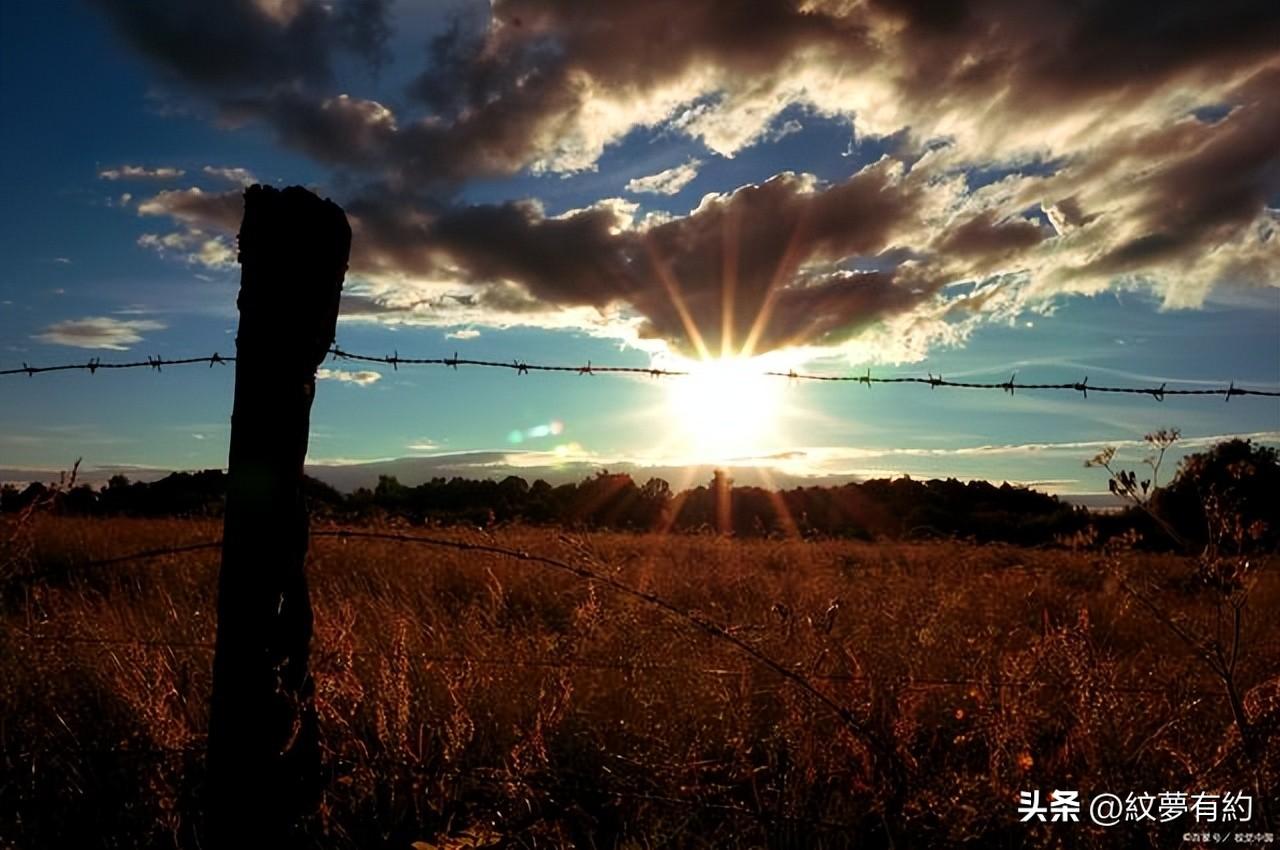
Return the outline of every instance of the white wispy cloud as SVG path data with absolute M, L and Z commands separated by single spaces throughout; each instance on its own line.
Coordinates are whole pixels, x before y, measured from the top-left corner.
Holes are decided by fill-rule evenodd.
M 797 119 L 789 119 L 782 124 L 770 133 L 768 139 L 774 143 L 788 136 L 803 131 L 803 126 Z
M 438 451 L 441 447 L 441 445 L 430 440 L 419 440 L 407 445 L 406 448 L 412 451 L 425 451 L 429 452 Z
M 122 320 L 109 317 L 88 317 L 58 322 L 47 327 L 34 337 L 45 342 L 67 346 L 90 349 L 127 350 L 133 345 L 142 341 L 144 332 L 162 330 L 166 327 L 163 323 L 152 320 Z
M 649 176 L 631 179 L 626 185 L 626 190 L 633 193 L 650 193 L 666 195 L 676 195 L 697 176 L 701 161 L 695 159 L 681 165 L 670 168 Z
M 107 181 L 130 180 L 167 180 L 180 178 L 185 175 L 185 170 L 172 167 L 160 167 L 152 168 L 136 165 L 122 165 L 118 167 L 103 169 L 98 172 L 98 177 Z
M 833 446 L 803 448 L 787 452 L 783 455 L 770 455 L 757 458 L 742 458 L 741 462 L 759 464 L 790 464 L 814 469 L 828 467 L 843 461 L 864 461 L 880 458 L 958 458 L 976 456 L 1021 456 L 1089 453 L 1112 447 L 1118 450 L 1147 449 L 1149 444 L 1139 439 L 1124 439 L 975 445 L 932 448 L 908 447 L 873 448 Z M 1185 436 L 1177 441 L 1176 448 L 1183 450 L 1201 450 L 1232 439 L 1246 439 L 1265 444 L 1280 444 L 1280 431 L 1261 431 L 1257 432 L 1191 436 Z
M 366 370 L 354 371 L 336 369 L 320 368 L 316 374 L 318 380 L 330 380 L 362 386 L 368 386 L 380 380 L 382 375 L 375 371 Z
M 233 268 L 236 264 L 237 256 L 227 237 L 212 235 L 194 227 L 165 234 L 144 233 L 137 240 L 137 244 L 141 247 L 153 250 L 162 255 L 175 254 L 188 264 L 215 269 Z
M 259 182 L 252 172 L 242 167 L 218 167 L 205 165 L 202 170 L 207 175 L 241 185 L 251 185 Z
M 460 340 L 469 340 L 477 338 L 481 335 L 480 331 L 472 328 L 467 328 L 447 333 L 445 338 Z

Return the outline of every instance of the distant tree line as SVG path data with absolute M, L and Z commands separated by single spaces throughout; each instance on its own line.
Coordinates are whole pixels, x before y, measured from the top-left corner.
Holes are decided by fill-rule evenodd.
M 392 476 L 381 476 L 376 486 L 346 494 L 308 477 L 308 497 L 313 514 L 362 521 L 395 516 L 417 523 L 490 525 L 517 521 L 580 529 L 710 531 L 745 536 L 785 535 L 910 538 L 962 536 L 1025 543 L 1042 542 L 1082 524 L 1078 511 L 1054 497 L 1029 489 L 980 481 L 888 479 L 830 487 L 799 487 L 782 491 L 737 486 L 721 471 L 707 484 L 677 493 L 660 477 L 638 484 L 629 474 L 602 471 L 582 481 L 557 485 L 510 476 L 498 481 L 438 477 L 417 486 L 406 486 Z M 225 475 L 217 469 L 193 473 L 175 473 L 149 484 L 115 476 L 99 490 L 81 484 L 59 495 L 56 509 L 67 514 L 110 516 L 220 516 L 225 492 Z M 43 484 L 32 484 L 22 491 L 8 486 L 0 495 L 0 508 L 16 511 L 50 492 Z
M 897 539 L 963 538 L 1031 545 L 1049 543 L 1093 524 L 1105 537 L 1136 526 L 1153 547 L 1164 545 L 1160 530 L 1146 513 L 1134 509 L 1098 515 L 1029 488 L 980 481 L 881 479 L 835 486 L 798 487 L 779 491 L 736 485 L 721 471 L 707 484 L 676 493 L 664 479 L 652 478 L 639 485 L 629 474 L 601 472 L 580 482 L 557 485 L 510 476 L 498 481 L 438 477 L 414 487 L 401 484 L 394 476 L 381 476 L 376 486 L 345 494 L 315 479 L 307 478 L 308 500 L 315 515 L 358 522 L 398 517 L 419 524 L 468 524 L 486 526 L 513 521 L 587 530 L 714 532 L 746 537 L 785 536 Z M 1228 500 L 1251 546 L 1274 549 L 1279 541 L 1280 469 L 1274 450 L 1235 439 L 1185 459 L 1176 477 L 1151 503 L 1191 538 L 1203 534 L 1212 500 Z M 82 484 L 58 495 L 55 510 L 69 514 L 107 516 L 220 516 L 225 492 L 225 475 L 219 470 L 174 474 L 151 483 L 131 482 L 119 475 L 97 490 Z M 0 511 L 17 511 L 50 493 L 44 485 L 33 484 L 23 489 L 8 486 L 0 490 Z

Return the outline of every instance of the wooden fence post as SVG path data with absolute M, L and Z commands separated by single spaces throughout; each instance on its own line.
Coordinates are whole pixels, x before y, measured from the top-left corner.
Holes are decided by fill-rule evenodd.
M 310 528 L 303 498 L 303 476 L 316 371 L 334 340 L 340 294 L 350 252 L 351 231 L 342 208 L 298 186 L 281 190 L 257 185 L 247 188 L 239 242 L 241 285 L 237 303 L 240 314 L 221 567 L 218 586 L 218 618 L 209 729 L 207 823 L 215 847 L 288 846 L 296 842 L 299 820 L 313 809 L 321 786 L 313 684 L 307 668 L 312 619 L 304 566 Z

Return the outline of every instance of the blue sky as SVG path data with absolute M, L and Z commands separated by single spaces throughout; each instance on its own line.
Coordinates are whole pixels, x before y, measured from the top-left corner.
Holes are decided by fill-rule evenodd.
M 216 59 L 196 67 L 192 49 L 163 54 L 163 3 L 5 5 L 0 33 L 0 218 L 0 366 L 234 351 L 234 231 L 213 201 L 236 196 L 241 176 L 277 185 L 306 184 L 359 212 L 338 343 L 351 351 L 563 363 L 688 364 L 699 336 L 679 324 L 635 246 L 660 245 L 692 303 L 721 282 L 702 279 L 711 216 L 734 211 L 760 238 L 797 208 L 801 260 L 767 285 L 783 290 L 761 338 L 764 357 L 682 390 L 665 381 L 326 363 L 313 414 L 311 460 L 331 463 L 482 451 L 509 455 L 475 474 L 542 473 L 566 466 L 733 461 L 771 466 L 788 476 L 957 476 L 1033 482 L 1060 493 L 1104 490 L 1106 482 L 1081 466 L 1101 442 L 1128 443 L 1159 427 L 1178 426 L 1190 440 L 1238 433 L 1280 443 L 1280 401 L 1016 394 L 902 387 L 754 382 L 749 374 L 777 364 L 830 373 L 904 374 L 1056 382 L 1280 387 L 1280 279 L 1276 153 L 1235 174 L 1218 173 L 1274 140 L 1274 106 L 1249 99 L 1278 63 L 1275 49 L 1242 47 L 1233 65 L 1204 43 L 1188 41 L 1185 67 L 1169 59 L 1140 92 L 1108 79 L 1112 94 L 1057 92 L 1057 112 L 1024 117 L 1016 100 L 966 118 L 967 91 L 943 82 L 930 103 L 938 124 L 873 96 L 902 78 L 901 53 L 883 47 L 856 78 L 813 79 L 835 50 L 808 29 L 742 67 L 729 19 L 671 73 L 629 62 L 625 42 L 603 50 L 537 4 L 481 6 L 373 2 L 359 7 L 385 24 L 376 73 L 343 32 L 296 49 L 323 57 L 287 79 L 244 81 Z M 182 368 L 0 379 L 0 469 L 57 470 L 82 456 L 87 467 L 205 468 L 225 463 L 232 369 Z M 522 57 L 519 73 L 558 94 L 526 104 L 526 84 L 492 83 L 510 71 L 463 53 L 457 71 L 423 47 L 459 13 L 463 31 Z M 309 3 L 232 3 L 268 47 L 295 33 Z M 421 74 L 453 93 L 494 84 L 476 103 L 496 104 L 493 120 L 412 94 Z M 463 234 L 462 223 L 492 221 L 515 229 Z M 425 167 L 412 156 L 418 141 L 444 153 Z M 513 35 L 513 20 L 542 22 L 538 36 Z M 620 37 L 646 23 L 619 10 Z M 771 275 L 741 268 L 742 292 Z M 1081 120 L 1113 129 L 1081 140 Z M 560 83 L 582 99 L 565 112 Z M 1053 67 L 1012 70 L 1042 81 Z M 642 269 L 623 285 L 616 269 Z M 720 330 L 694 321 L 709 341 Z M 419 233 L 397 219 L 428 222 Z

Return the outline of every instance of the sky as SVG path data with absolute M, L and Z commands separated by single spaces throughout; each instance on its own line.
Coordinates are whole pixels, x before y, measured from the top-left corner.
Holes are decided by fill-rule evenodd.
M 1280 399 L 1111 396 L 809 383 L 759 377 L 766 370 L 1049 382 L 1280 389 L 1280 7 L 1266 2 L 1065 3 L 968 0 L 945 5 L 895 0 L 727 3 L 708 0 L 424 2 L 404 0 L 229 0 L 221 4 L 142 0 L 53 1 L 0 6 L 0 248 L 0 367 L 234 352 L 238 275 L 235 242 L 246 184 L 304 185 L 344 206 L 355 233 L 336 340 L 345 349 L 369 354 L 692 369 L 688 378 L 551 375 L 327 362 L 320 373 L 308 458 L 319 465 L 415 458 L 465 475 L 543 475 L 717 464 L 763 469 L 782 480 L 952 476 L 1028 483 L 1059 494 L 1104 491 L 1106 479 L 1082 463 L 1108 443 L 1136 463 L 1143 433 L 1176 426 L 1191 451 L 1233 434 L 1280 446 Z M 80 458 L 89 470 L 193 469 L 225 466 L 234 369 L 196 367 L 0 378 L 0 475 L 53 473 Z

